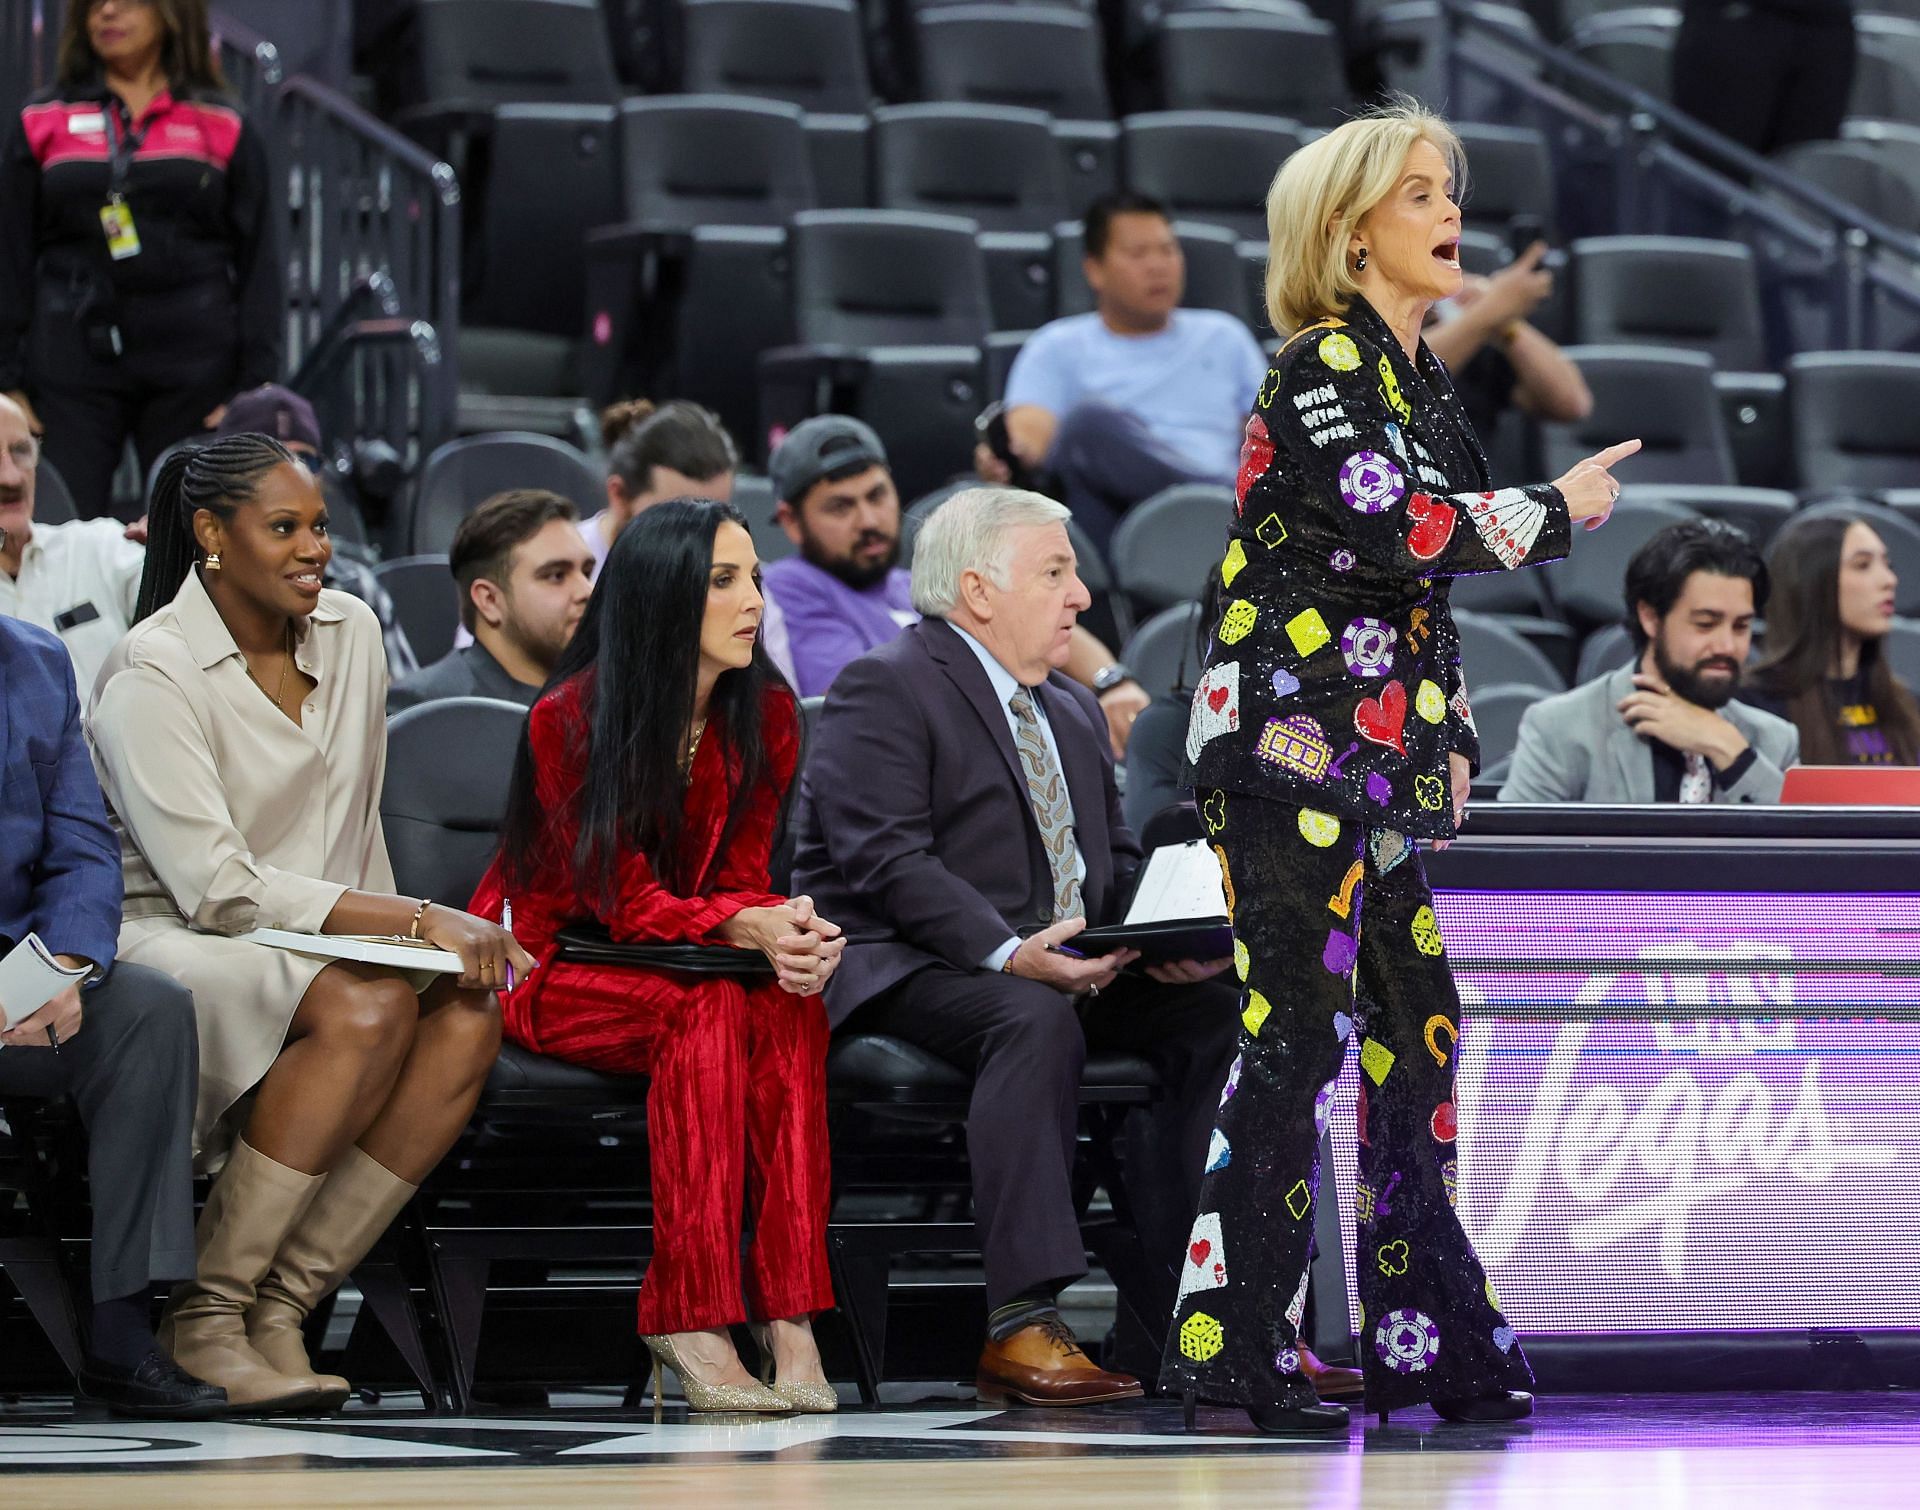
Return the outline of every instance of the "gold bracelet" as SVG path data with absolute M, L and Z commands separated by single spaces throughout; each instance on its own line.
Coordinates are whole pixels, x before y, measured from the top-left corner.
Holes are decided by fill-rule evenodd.
M 430 899 L 423 898 L 419 903 L 413 916 L 408 935 L 409 939 L 420 940 L 420 927 L 425 912 L 432 904 Z

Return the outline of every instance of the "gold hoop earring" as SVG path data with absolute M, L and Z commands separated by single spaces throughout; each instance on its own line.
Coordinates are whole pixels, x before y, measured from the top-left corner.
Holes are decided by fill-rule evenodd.
M 211 552 L 207 557 L 204 564 L 207 571 L 217 572 L 223 569 L 219 552 Z
M 1363 247 L 1358 252 L 1354 267 L 1356 273 L 1364 271 L 1367 263 L 1368 253 L 1367 249 Z

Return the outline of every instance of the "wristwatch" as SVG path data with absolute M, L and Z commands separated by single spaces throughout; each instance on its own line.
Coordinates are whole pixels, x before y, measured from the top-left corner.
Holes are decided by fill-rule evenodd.
M 1135 680 L 1134 673 L 1122 662 L 1116 661 L 1095 673 L 1091 685 L 1097 695 L 1103 695 L 1124 682 Z

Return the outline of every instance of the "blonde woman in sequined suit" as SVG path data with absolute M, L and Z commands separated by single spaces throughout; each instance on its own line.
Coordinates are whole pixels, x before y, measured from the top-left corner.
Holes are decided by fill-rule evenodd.
M 1531 1412 L 1530 1369 L 1451 1205 L 1454 1147 L 1453 1058 L 1460 1008 L 1417 844 L 1452 840 L 1479 753 L 1448 598 L 1452 576 L 1519 569 L 1566 556 L 1577 524 L 1603 523 L 1619 488 L 1607 469 L 1639 447 L 1632 441 L 1585 461 L 1554 483 L 1493 490 L 1486 460 L 1445 371 L 1418 334 L 1430 304 L 1459 291 L 1461 145 L 1445 122 L 1409 102 L 1344 125 L 1290 157 L 1269 192 L 1268 314 L 1285 339 L 1248 422 L 1212 649 L 1194 700 L 1187 746 L 1203 819 L 1226 872 L 1244 991 L 1241 1054 L 1226 1089 L 1182 1278 L 1162 1382 L 1187 1398 L 1241 1405 L 1262 1431 L 1344 1431 L 1346 1408 L 1319 1402 L 1301 1367 L 1301 1332 L 1325 1093 L 1355 1039 L 1361 1068 L 1358 1271 L 1361 1347 L 1368 1406 L 1384 1413 L 1426 1401 L 1448 1420 L 1513 1420 Z

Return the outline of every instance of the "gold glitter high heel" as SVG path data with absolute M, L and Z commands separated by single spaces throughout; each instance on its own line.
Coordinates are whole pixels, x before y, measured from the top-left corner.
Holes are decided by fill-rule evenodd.
M 829 1382 L 815 1381 L 776 1382 L 771 1330 L 769 1326 L 755 1323 L 751 1330 L 762 1356 L 760 1378 L 766 1387 L 799 1413 L 836 1413 L 839 1402 L 837 1393 Z
M 761 1385 L 708 1384 L 694 1377 L 680 1357 L 671 1336 L 642 1336 L 643 1342 L 653 1358 L 654 1422 L 663 1420 L 663 1370 L 670 1368 L 680 1380 L 689 1409 L 698 1412 L 785 1414 L 794 1409 L 786 1399 Z

